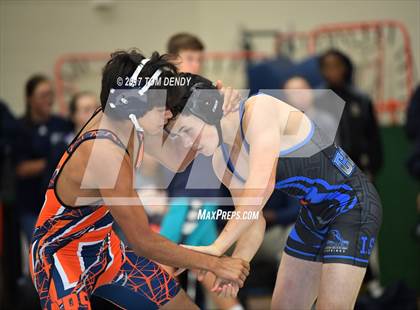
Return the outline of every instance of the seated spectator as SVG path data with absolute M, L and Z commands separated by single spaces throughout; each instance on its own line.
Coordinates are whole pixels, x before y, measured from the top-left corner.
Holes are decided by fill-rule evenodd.
M 54 147 L 59 145 L 72 128 L 69 122 L 57 116 L 52 115 L 52 109 L 54 101 L 54 94 L 51 81 L 47 77 L 40 75 L 34 75 L 27 81 L 25 90 L 26 100 L 26 110 L 25 115 L 18 120 L 17 130 L 15 138 L 14 149 L 14 155 L 16 162 L 16 205 L 19 213 L 19 217 L 21 228 L 28 240 L 31 240 L 33 229 L 40 210 L 44 202 L 44 196 L 49 179 L 58 160 L 55 156 L 52 156 Z
M 300 76 L 293 76 L 284 83 L 283 87 L 285 94 L 285 101 L 303 112 L 321 129 L 325 132 L 336 132 L 339 121 L 334 119 L 333 116 L 334 112 L 329 110 L 327 106 L 326 108 L 324 102 L 320 102 L 319 97 L 320 93 L 312 89 L 308 81 L 304 78 Z

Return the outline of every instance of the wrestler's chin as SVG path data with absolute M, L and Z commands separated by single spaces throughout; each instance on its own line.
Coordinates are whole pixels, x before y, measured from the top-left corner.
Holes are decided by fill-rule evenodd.
M 147 134 L 151 135 L 155 135 L 159 134 L 163 132 L 163 126 L 158 126 L 160 127 L 151 128 L 148 130 L 146 130 Z

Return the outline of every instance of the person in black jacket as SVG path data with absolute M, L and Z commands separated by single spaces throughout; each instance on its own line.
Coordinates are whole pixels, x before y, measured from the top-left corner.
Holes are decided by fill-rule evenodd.
M 10 111 L 6 103 L 0 100 L 0 160 L 1 192 L 2 196 L 4 193 L 4 188 L 10 188 L 9 184 L 5 184 L 3 177 L 6 161 L 10 159 L 12 143 L 16 129 L 16 119 Z
M 367 94 L 365 94 L 355 87 L 353 83 L 353 75 L 354 67 L 349 57 L 340 51 L 332 49 L 324 53 L 320 58 L 320 66 L 322 74 L 326 82 L 325 88 L 329 88 L 345 101 L 345 106 L 338 130 L 337 137 L 337 142 L 362 170 L 366 174 L 374 181 L 376 176 L 383 165 L 383 156 L 382 143 L 372 101 Z
M 406 117 L 406 125 L 405 127 L 407 138 L 413 143 L 412 150 L 408 158 L 407 165 L 408 173 L 418 181 L 420 181 L 420 128 L 418 125 L 418 121 L 420 118 L 420 86 L 419 84 L 413 93 L 408 105 Z M 418 192 L 417 197 L 417 213 L 418 219 L 415 227 L 413 231 L 413 235 L 416 240 L 420 242 L 420 192 Z
M 412 153 L 409 158 L 408 163 L 408 170 L 411 175 L 420 181 L 420 128 L 418 125 L 418 121 L 420 118 L 420 84 L 413 93 L 408 105 L 406 117 L 406 123 L 405 128 L 408 139 L 414 144 L 414 148 Z

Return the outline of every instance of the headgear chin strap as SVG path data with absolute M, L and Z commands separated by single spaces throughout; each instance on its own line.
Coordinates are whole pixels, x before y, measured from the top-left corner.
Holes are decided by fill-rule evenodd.
M 216 129 L 217 129 L 218 137 L 219 141 L 218 139 L 218 146 L 217 144 L 218 148 L 223 142 L 223 138 L 221 126 L 220 121 L 219 123 L 215 125 Z

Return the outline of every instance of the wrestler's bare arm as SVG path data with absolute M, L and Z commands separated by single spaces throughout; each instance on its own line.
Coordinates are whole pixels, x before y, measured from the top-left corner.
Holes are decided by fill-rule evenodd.
M 170 137 L 164 130 L 162 133 L 155 135 L 145 135 L 145 146 L 144 150 L 149 154 L 158 160 L 159 162 L 172 171 L 176 172 L 180 172 L 184 171 L 194 158 L 196 156 L 196 152 L 190 148 L 185 148 L 180 138 L 178 137 Z
M 114 186 L 106 188 L 99 188 L 100 194 L 112 215 L 122 229 L 130 245 L 137 254 L 157 261 L 163 264 L 179 267 L 208 270 L 214 273 L 221 278 L 230 279 L 236 282 L 241 286 L 247 275 L 249 267 L 247 263 L 239 259 L 229 261 L 224 258 L 220 258 L 200 253 L 181 247 L 158 234 L 154 232 L 149 228 L 147 216 L 136 191 L 133 186 L 133 171 L 130 157 L 126 153 L 122 162 L 120 161 L 122 149 L 106 141 L 95 141 L 99 149 L 106 150 L 106 152 L 99 151 L 93 156 L 99 156 L 92 161 L 91 172 L 94 172 L 94 176 L 90 175 L 90 182 L 94 182 L 101 183 L 109 177 L 109 172 L 117 167 L 118 171 L 118 175 Z

